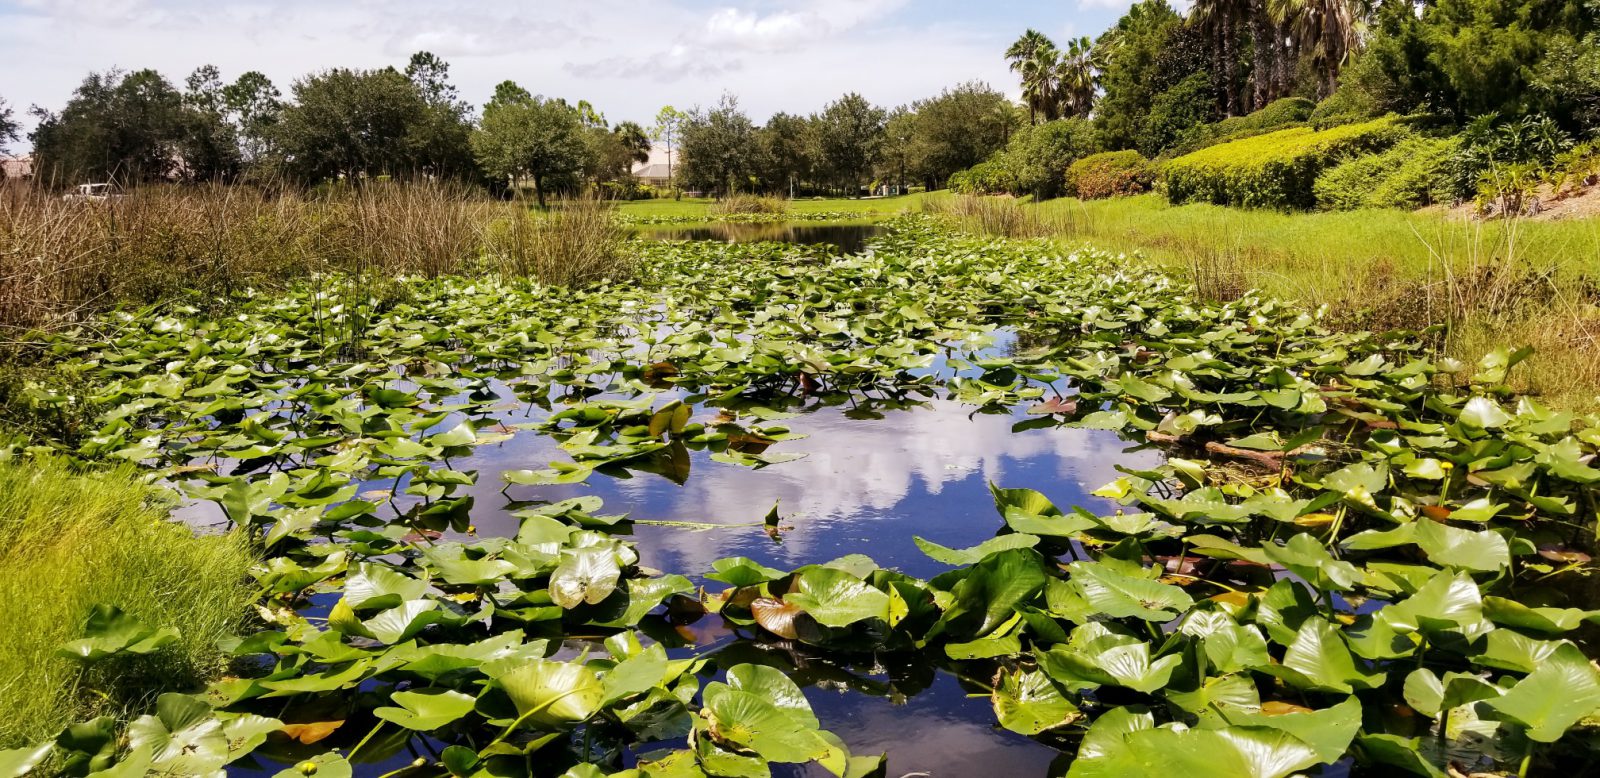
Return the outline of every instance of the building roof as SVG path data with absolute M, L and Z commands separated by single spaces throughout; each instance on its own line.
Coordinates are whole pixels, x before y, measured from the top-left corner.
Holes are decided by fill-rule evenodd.
M 661 163 L 651 163 L 636 167 L 633 171 L 633 175 L 638 178 L 647 179 L 666 179 L 670 178 L 670 168 L 667 164 Z
M 32 155 L 22 156 L 0 156 L 0 177 L 11 179 L 19 179 L 31 177 L 33 172 Z

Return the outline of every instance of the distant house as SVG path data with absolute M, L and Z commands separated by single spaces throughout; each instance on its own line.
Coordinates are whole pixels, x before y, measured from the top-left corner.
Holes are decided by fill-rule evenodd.
M 653 187 L 664 188 L 671 184 L 671 167 L 665 163 L 642 164 L 633 169 L 633 175 L 642 183 Z
M 663 145 L 655 145 L 650 149 L 648 161 L 634 165 L 631 172 L 641 183 L 654 187 L 663 188 L 670 186 L 676 170 L 677 154 L 669 150 Z
M 20 181 L 31 181 L 34 175 L 33 164 L 33 159 L 31 155 L 21 156 L 0 156 L 0 181 L 14 183 Z

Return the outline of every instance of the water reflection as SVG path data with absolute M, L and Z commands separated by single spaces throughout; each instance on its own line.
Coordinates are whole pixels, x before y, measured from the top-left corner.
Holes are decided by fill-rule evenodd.
M 639 237 L 650 240 L 687 240 L 737 243 L 773 241 L 804 245 L 828 244 L 836 247 L 844 254 L 858 253 L 864 250 L 869 240 L 883 233 L 884 227 L 874 224 L 830 224 L 776 223 L 756 224 L 719 223 L 684 227 L 654 227 L 641 229 L 636 233 Z
M 916 549 L 913 534 L 954 548 L 973 545 L 993 536 L 1001 525 L 986 484 L 1038 488 L 1062 506 L 1111 507 L 1088 492 L 1117 477 L 1114 464 L 1144 468 L 1160 462 L 1158 453 L 1128 450 L 1131 445 L 1113 433 L 1067 428 L 1012 430 L 1026 415 L 972 413 L 972 407 L 937 398 L 917 407 L 872 419 L 849 418 L 847 408 L 825 407 L 784 422 L 791 430 L 811 437 L 781 444 L 781 451 L 807 454 L 806 458 L 757 470 L 711 460 L 709 452 L 688 452 L 691 476 L 681 485 L 662 477 L 643 473 L 621 480 L 595 474 L 585 485 L 511 488 L 517 499 L 557 500 L 589 493 L 604 498 L 607 513 L 626 511 L 635 519 L 741 524 L 758 520 L 775 504 L 791 529 L 777 545 L 757 528 L 698 531 L 643 525 L 634 530 L 644 565 L 693 575 L 708 570 L 713 559 L 741 554 L 781 568 L 866 552 L 882 565 L 926 578 L 945 569 Z M 534 467 L 565 458 L 553 438 L 521 434 L 503 445 L 477 448 L 471 460 L 458 465 L 484 473 L 475 489 L 480 533 L 515 534 L 517 520 L 506 513 L 487 514 L 486 508 L 504 503 L 496 474 L 502 470 Z

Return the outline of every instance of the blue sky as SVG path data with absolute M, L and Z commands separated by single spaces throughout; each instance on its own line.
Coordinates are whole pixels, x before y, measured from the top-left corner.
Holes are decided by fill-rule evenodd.
M 307 72 L 336 66 L 371 67 L 403 64 L 411 52 L 426 48 L 447 59 L 464 98 L 480 105 L 500 80 L 513 79 L 536 93 L 591 101 L 611 119 L 648 121 L 664 103 L 686 108 L 715 101 L 724 91 L 733 93 L 758 122 L 776 111 L 811 112 L 846 91 L 858 91 L 876 102 L 893 105 L 934 94 L 947 85 L 976 78 L 1014 94 L 1017 90 L 1000 54 L 1023 29 L 1034 26 L 1059 40 L 1075 34 L 1097 34 L 1116 19 L 1132 0 L 686 0 L 643 2 L 604 0 L 493 0 L 456 3 L 420 0 L 252 0 L 0 0 L 0 95 L 20 112 L 32 103 L 58 110 L 85 73 L 94 69 L 154 67 L 178 84 L 198 64 L 216 64 L 228 80 L 248 69 L 262 70 L 283 89 Z

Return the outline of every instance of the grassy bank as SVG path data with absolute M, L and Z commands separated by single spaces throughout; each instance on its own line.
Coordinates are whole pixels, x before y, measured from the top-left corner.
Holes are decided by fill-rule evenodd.
M 187 527 L 166 521 L 164 512 L 148 504 L 149 493 L 127 472 L 75 476 L 59 465 L 0 463 L 0 592 L 6 614 L 0 640 L 0 748 L 18 747 L 55 734 L 65 725 L 95 715 L 143 708 L 161 690 L 196 689 L 223 668 L 216 641 L 238 629 L 254 595 L 246 571 L 254 559 L 242 534 L 195 536 Z M 176 642 L 145 656 L 114 654 L 86 667 L 56 653 L 60 645 L 83 637 L 90 610 L 101 604 L 117 606 L 151 627 L 175 627 L 179 632 Z
M 1446 354 L 1468 361 L 1503 345 L 1533 345 L 1538 354 L 1515 375 L 1520 389 L 1569 407 L 1592 408 L 1600 401 L 1600 220 L 1542 221 L 1467 220 L 1437 213 L 1378 210 L 1331 213 L 1290 213 L 1199 205 L 1172 206 L 1159 195 L 1092 201 L 1064 199 L 1035 204 L 1000 199 L 962 200 L 947 195 L 930 200 L 928 208 L 954 214 L 973 228 L 993 233 L 1056 236 L 1142 256 L 1193 281 L 1209 298 L 1231 299 L 1251 287 L 1313 307 L 1327 305 L 1332 322 L 1351 329 L 1419 329 L 1436 324 L 1447 328 L 1441 340 Z
M 798 199 L 786 201 L 789 213 L 800 214 L 849 213 L 873 216 L 888 216 L 920 208 L 925 195 L 920 193 L 893 197 L 862 199 L 837 198 Z M 623 217 L 684 219 L 698 217 L 714 220 L 713 207 L 717 201 L 710 198 L 684 198 L 680 200 L 656 199 L 625 202 L 619 205 L 618 210 Z

